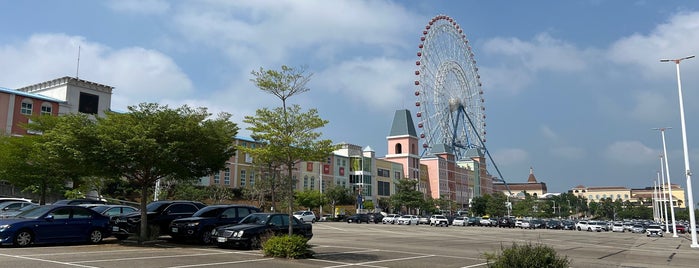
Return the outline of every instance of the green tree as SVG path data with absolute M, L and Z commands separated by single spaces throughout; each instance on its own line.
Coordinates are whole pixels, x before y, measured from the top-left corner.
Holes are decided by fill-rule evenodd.
M 40 204 L 45 204 L 47 193 L 59 193 L 64 191 L 65 185 L 69 182 L 75 186 L 80 186 L 82 182 L 81 178 L 90 174 L 94 170 L 94 164 L 88 162 L 83 154 L 64 145 L 65 143 L 78 144 L 83 147 L 90 143 L 90 139 L 81 139 L 81 126 L 94 124 L 84 115 L 58 117 L 50 116 L 40 116 L 32 117 L 33 123 L 24 127 L 44 135 L 27 135 L 23 137 L 0 136 L 0 179 L 5 180 L 19 187 L 40 194 Z
M 326 189 L 323 193 L 331 206 L 333 218 L 336 217 L 335 213 L 335 209 L 337 205 L 344 205 L 353 203 L 353 198 L 350 189 L 343 187 L 339 185 L 335 185 Z
M 323 194 L 319 192 L 321 191 L 307 189 L 303 191 L 297 191 L 295 194 L 295 200 L 299 205 L 308 209 L 316 208 L 323 205 L 327 204 Z
M 411 211 L 411 208 L 414 209 L 422 207 L 425 200 L 422 193 L 416 190 L 417 181 L 415 180 L 405 178 L 399 180 L 396 184 L 396 194 L 391 196 L 391 204 L 395 207 L 399 208 L 404 205 L 407 211 Z
M 229 113 L 221 113 L 213 120 L 205 108 L 195 109 L 185 106 L 175 109 L 153 103 L 143 103 L 136 106 L 129 106 L 127 113 L 107 112 L 105 118 L 98 118 L 92 138 L 96 143 L 87 154 L 90 160 L 101 164 L 103 171 L 118 177 L 123 177 L 140 190 L 141 216 L 139 243 L 147 237 L 147 226 L 146 207 L 150 192 L 158 180 L 165 179 L 183 181 L 191 181 L 224 168 L 227 160 L 234 154 L 235 150 L 231 145 L 238 130 L 236 124 L 231 122 Z
M 494 192 L 490 197 L 487 204 L 486 213 L 493 217 L 498 216 L 503 216 L 507 215 L 507 208 L 505 204 L 508 200 L 506 195 L 501 192 Z
M 307 92 L 306 83 L 310 80 L 311 74 L 306 74 L 303 68 L 297 69 L 282 65 L 281 70 L 266 70 L 262 68 L 257 71 L 251 71 L 254 78 L 250 80 L 262 91 L 274 95 L 282 101 L 282 107 L 271 109 L 266 108 L 258 109 L 254 116 L 245 116 L 244 122 L 250 125 L 247 129 L 252 132 L 251 137 L 262 144 L 269 152 L 273 152 L 273 156 L 266 155 L 266 160 L 281 164 L 280 168 L 286 170 L 286 180 L 293 181 L 293 170 L 297 164 L 303 161 L 321 161 L 335 149 L 331 140 L 320 140 L 322 133 L 316 131 L 324 126 L 329 122 L 319 117 L 317 109 L 311 109 L 306 112 L 302 112 L 301 108 L 298 104 L 287 108 L 287 100 L 294 95 Z M 288 202 L 289 220 L 293 217 L 294 196 L 290 193 Z M 295 183 L 289 183 L 288 191 L 293 194 Z M 293 234 L 293 227 L 289 224 L 289 236 Z
M 489 197 L 489 195 L 485 194 L 487 195 L 472 198 L 471 205 L 471 210 L 474 215 L 482 216 L 486 215 L 487 211 L 488 198 L 485 196 Z

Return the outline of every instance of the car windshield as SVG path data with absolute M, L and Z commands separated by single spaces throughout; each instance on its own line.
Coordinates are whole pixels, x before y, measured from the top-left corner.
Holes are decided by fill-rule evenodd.
M 240 221 L 240 224 L 265 224 L 267 221 L 268 215 L 264 214 L 251 214 L 247 216 Z
M 39 207 L 34 207 L 28 210 L 22 212 L 17 215 L 17 218 L 34 218 L 34 219 L 38 218 L 43 215 L 47 212 L 52 209 L 52 207 L 44 206 L 37 206 Z
M 109 208 L 111 207 L 107 205 L 96 205 L 98 206 L 93 206 L 89 208 L 99 213 L 101 213 L 108 209 Z

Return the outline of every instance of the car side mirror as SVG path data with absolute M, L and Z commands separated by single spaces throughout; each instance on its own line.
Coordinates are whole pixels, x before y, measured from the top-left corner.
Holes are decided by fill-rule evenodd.
M 43 218 L 48 221 L 52 221 L 54 220 L 54 216 L 52 215 L 48 215 L 45 217 Z

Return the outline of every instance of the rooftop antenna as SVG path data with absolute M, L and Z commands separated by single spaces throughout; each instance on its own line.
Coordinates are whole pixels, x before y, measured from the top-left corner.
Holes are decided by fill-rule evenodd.
M 79 46 L 77 61 L 76 75 L 76 79 L 80 78 L 79 77 L 79 67 L 80 57 L 80 53 L 81 47 Z

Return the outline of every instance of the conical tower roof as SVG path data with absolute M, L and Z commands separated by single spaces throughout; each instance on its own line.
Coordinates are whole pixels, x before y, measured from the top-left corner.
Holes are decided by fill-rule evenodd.
M 534 168 L 530 167 L 530 172 L 527 182 L 530 183 L 537 183 L 536 177 L 535 177 L 533 173 L 533 169 Z

